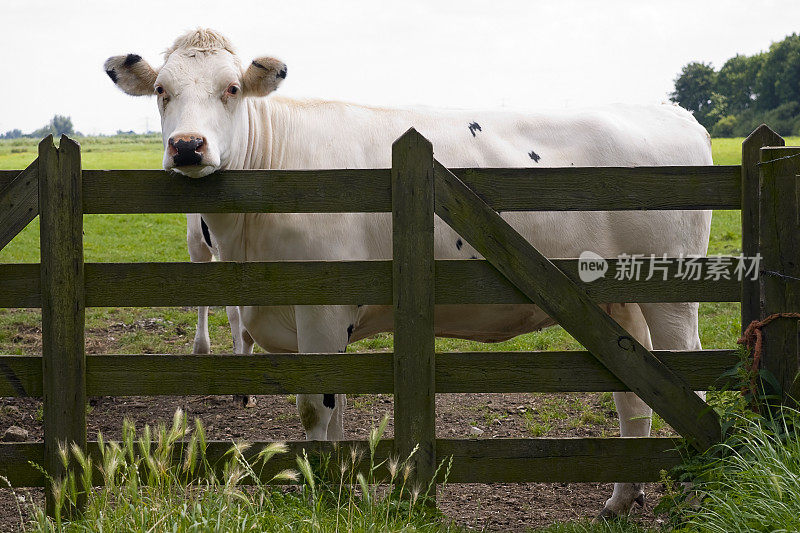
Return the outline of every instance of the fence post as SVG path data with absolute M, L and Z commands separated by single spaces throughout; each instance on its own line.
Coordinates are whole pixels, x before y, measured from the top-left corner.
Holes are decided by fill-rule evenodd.
M 394 143 L 392 149 L 393 294 L 394 318 L 394 409 L 395 451 L 401 459 L 407 458 L 416 445 L 420 446 L 412 458 L 414 469 L 414 485 L 424 491 L 433 480 L 436 468 L 435 438 L 434 271 L 434 190 L 433 151 L 431 143 L 412 128 Z M 435 488 L 428 494 L 435 497 Z
M 86 449 L 84 311 L 84 277 L 82 231 L 83 214 L 80 151 L 79 145 L 65 136 L 61 136 L 60 147 L 56 148 L 51 135 L 39 143 L 39 186 L 42 313 L 43 416 L 45 454 L 44 461 L 46 470 L 56 480 L 64 477 L 65 471 L 58 453 L 59 446 L 75 444 Z M 48 487 L 46 491 L 47 514 L 53 515 L 55 508 L 52 493 Z
M 742 157 L 741 174 L 742 191 L 741 195 L 742 253 L 744 257 L 754 257 L 758 253 L 759 237 L 759 168 L 760 148 L 770 146 L 784 146 L 785 142 L 783 138 L 763 123 L 747 137 L 742 144 Z M 742 286 L 741 325 L 742 331 L 753 321 L 763 318 L 760 300 L 760 280 L 742 279 Z
M 785 148 L 762 148 L 760 156 L 759 237 L 759 251 L 761 255 L 760 280 L 762 309 L 765 318 L 776 313 L 800 313 L 800 211 L 798 207 L 800 192 L 800 147 Z M 765 381 L 765 390 L 779 394 L 781 403 L 789 401 L 794 405 L 799 401 L 797 376 L 798 370 L 798 327 L 796 319 L 778 318 L 763 327 L 762 361 L 761 366 L 774 376 L 780 389 L 776 391 Z

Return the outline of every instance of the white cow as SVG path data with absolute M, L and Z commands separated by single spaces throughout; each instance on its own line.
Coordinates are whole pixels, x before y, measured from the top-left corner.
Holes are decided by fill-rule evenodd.
M 220 169 L 253 169 L 387 168 L 391 163 L 391 143 L 412 126 L 433 143 L 436 158 L 447 167 L 712 165 L 709 136 L 687 111 L 671 105 L 640 107 L 625 105 L 601 109 L 540 114 L 390 109 L 316 100 L 295 100 L 268 96 L 288 74 L 286 64 L 269 57 L 259 57 L 244 69 L 228 40 L 214 31 L 200 29 L 183 34 L 165 53 L 165 63 L 156 70 L 135 54 L 111 57 L 105 64 L 106 72 L 121 90 L 133 95 L 155 95 L 162 120 L 164 168 L 198 179 Z M 222 261 L 327 260 L 387 260 L 392 255 L 390 214 L 204 214 L 203 218 L 217 240 Z M 708 243 L 711 215 L 708 211 L 520 212 L 503 214 L 504 219 L 548 257 L 575 257 L 589 249 L 607 258 L 626 254 L 705 254 Z M 260 346 L 271 352 L 342 352 L 349 342 L 392 329 L 392 311 L 388 306 L 323 306 L 240 307 L 242 324 Z M 477 305 L 469 306 L 436 306 L 436 335 L 495 342 L 552 325 L 553 321 L 534 305 Z M 649 349 L 700 350 L 697 303 L 610 305 L 611 314 Z M 308 439 L 342 439 L 343 395 L 298 394 L 297 405 Z M 621 436 L 649 436 L 651 409 L 631 393 L 615 393 Z M 435 255 L 441 259 L 468 259 L 479 254 L 438 219 L 435 234 Z M 625 513 L 644 499 L 641 484 L 617 483 L 604 513 Z

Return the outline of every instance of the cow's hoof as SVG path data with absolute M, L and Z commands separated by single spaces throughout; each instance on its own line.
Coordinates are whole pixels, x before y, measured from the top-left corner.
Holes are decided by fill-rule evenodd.
M 234 395 L 234 403 L 237 407 L 246 408 L 252 408 L 256 407 L 257 403 L 255 395 Z
M 644 507 L 645 501 L 645 495 L 643 491 L 639 490 L 634 498 L 626 503 L 623 503 L 618 500 L 609 499 L 606 503 L 602 511 L 596 516 L 595 521 L 608 520 L 614 519 L 621 516 L 625 516 L 631 513 L 635 506 Z
M 604 507 L 594 520 L 596 522 L 615 519 L 619 516 L 617 512 L 608 507 Z
M 203 355 L 210 354 L 210 345 L 209 341 L 200 339 L 201 340 L 195 339 L 193 346 L 192 354 Z

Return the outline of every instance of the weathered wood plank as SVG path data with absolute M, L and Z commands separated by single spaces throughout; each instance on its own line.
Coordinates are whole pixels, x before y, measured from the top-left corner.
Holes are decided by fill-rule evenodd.
M 44 487 L 45 479 L 41 471 L 33 467 L 31 463 L 41 466 L 44 465 L 44 444 L 40 442 L 28 442 L 24 443 L 0 443 L 0 475 L 7 479 L 9 484 L 13 487 Z
M 260 354 L 247 356 L 241 355 L 188 355 L 182 356 L 160 355 L 93 355 L 87 357 L 87 388 L 90 395 L 104 396 L 135 395 L 273 394 L 319 394 L 322 383 L 326 389 L 348 394 L 393 393 L 393 366 L 391 353 L 376 354 Z
M 12 182 L 24 169 L 19 169 L 13 170 L 0 170 L 0 190 Z
M 34 308 L 41 307 L 41 286 L 40 263 L 33 264 L 0 264 L 0 307 Z
M 649 257 L 643 260 L 640 279 L 614 279 L 620 263 L 617 259 L 608 259 L 609 269 L 605 276 L 589 283 L 581 281 L 579 274 L 579 263 L 577 259 L 551 259 L 552 263 L 594 300 L 600 302 L 676 302 L 690 300 L 695 301 L 740 301 L 740 287 L 735 270 L 738 259 L 734 257 L 710 258 L 699 258 L 694 262 L 704 277 L 712 263 L 720 264 L 730 262 L 722 271 L 729 279 L 681 279 L 678 275 L 681 259 L 673 258 L 666 263 L 666 280 L 663 273 L 655 270 L 651 279 L 646 279 L 649 274 Z M 531 301 L 488 262 L 483 260 L 470 260 L 452 261 L 436 260 L 436 304 L 527 303 Z M 662 258 L 656 258 L 661 266 Z M 682 272 L 687 271 L 685 262 Z
M 604 367 L 587 351 L 536 351 L 532 352 L 494 352 L 438 353 L 436 369 L 437 392 L 447 393 L 482 392 L 509 393 L 514 392 L 610 392 L 631 390 L 627 386 Z M 734 379 L 721 377 L 723 373 L 734 367 L 739 361 L 736 350 L 669 351 L 655 350 L 654 354 L 671 370 L 684 379 L 695 390 L 721 389 L 735 386 Z
M 545 482 L 639 482 L 660 480 L 660 470 L 670 468 L 680 463 L 680 456 L 676 449 L 679 441 L 669 438 L 563 438 L 559 439 L 480 439 L 460 440 L 436 439 L 436 455 L 446 462 L 452 457 L 452 467 L 447 483 Z M 45 478 L 30 463 L 41 464 L 44 454 L 43 443 L 0 443 L 0 475 L 6 476 L 13 487 L 42 486 Z M 367 441 L 343 441 L 334 446 L 332 442 L 287 442 L 287 453 L 274 456 L 259 472 L 261 480 L 266 482 L 283 469 L 296 469 L 296 458 L 305 449 L 310 456 L 324 452 L 332 457 L 331 467 L 338 470 L 339 458 L 350 461 L 350 449 L 368 450 Z M 215 470 L 221 470 L 222 460 L 231 447 L 231 442 L 209 441 L 206 457 Z M 376 463 L 387 460 L 392 453 L 394 442 L 390 438 L 378 443 L 375 456 Z M 243 455 L 250 462 L 269 442 L 253 442 Z M 96 441 L 87 443 L 88 451 L 98 465 L 99 451 Z M 176 443 L 176 460 L 182 460 L 184 443 Z M 388 479 L 384 466 L 378 470 L 379 479 Z M 364 471 L 369 465 L 367 456 L 357 470 Z M 438 481 L 443 482 L 444 468 Z M 100 482 L 99 476 L 95 476 L 95 484 Z M 243 483 L 251 483 L 252 479 L 245 479 Z
M 318 393 L 320 383 L 346 394 L 393 393 L 393 353 L 350 353 L 346 354 L 262 354 L 247 356 L 227 354 L 211 355 L 88 355 L 86 375 L 87 396 L 102 396 Z M 437 393 L 592 392 L 628 391 L 627 387 L 585 351 L 535 351 L 531 352 L 473 352 L 437 354 L 435 373 Z M 656 351 L 652 352 L 695 390 L 720 389 L 737 385 L 733 378 L 721 378 L 722 374 L 738 363 L 736 350 L 702 350 L 698 351 Z M 0 396 L 42 396 L 41 360 L 39 356 L 10 356 L 0 356 Z
M 800 186 L 800 147 L 782 148 L 763 148 L 760 155 L 759 236 L 759 251 L 762 257 L 760 283 L 760 298 L 764 317 L 777 313 L 800 313 L 800 229 L 798 218 L 800 211 L 798 193 Z M 796 406 L 800 393 L 800 380 L 798 376 L 798 332 L 797 319 L 780 318 L 763 327 L 763 348 L 761 366 L 773 374 L 782 390 L 773 392 L 779 395 L 784 403 L 788 401 Z M 765 379 L 764 385 L 769 392 L 772 388 Z
M 218 305 L 360 304 L 371 305 L 391 305 L 391 261 L 356 261 L 352 262 L 193 263 L 85 263 L 86 306 L 94 307 Z M 675 277 L 679 267 L 677 258 L 669 261 L 666 281 L 659 272 L 648 281 L 646 265 L 639 280 L 616 280 L 611 273 L 617 271 L 618 259 L 609 260 L 609 275 L 586 284 L 579 279 L 577 259 L 553 259 L 552 263 L 583 289 L 596 302 L 624 302 L 739 301 L 740 287 L 735 271 L 736 258 L 731 257 L 725 271 L 729 279 L 681 279 Z M 485 260 L 440 260 L 435 262 L 436 304 L 491 304 L 530 303 L 529 299 Z M 40 307 L 40 277 L 38 264 L 0 264 L 0 307 Z M 707 272 L 716 258 L 697 259 L 700 272 Z
M 759 196 L 760 192 L 759 173 L 760 149 L 765 146 L 784 146 L 785 142 L 783 138 L 763 123 L 747 137 L 742 144 L 741 191 L 742 252 L 745 257 L 755 257 L 759 250 L 758 246 L 759 238 Z M 760 289 L 759 280 L 745 279 L 742 283 L 741 327 L 742 331 L 754 320 L 759 320 L 761 316 Z
M 437 456 L 443 461 L 453 457 L 448 483 L 581 482 L 630 482 L 653 481 L 660 479 L 660 471 L 675 466 L 681 462 L 677 439 L 655 438 L 565 438 L 561 439 L 491 439 L 437 440 Z
M 248 170 L 222 171 L 198 180 L 160 170 L 84 170 L 85 213 L 93 213 L 202 212 L 209 213 L 242 212 L 391 212 L 390 170 L 386 169 L 344 169 L 340 170 Z
M 559 210 L 596 210 L 715 209 L 740 209 L 740 166 L 731 166 L 658 167 L 624 167 L 510 168 L 498 169 L 492 168 L 450 169 L 454 174 L 496 211 Z
M 84 324 L 83 255 L 82 241 L 83 225 L 81 186 L 80 149 L 77 143 L 63 135 L 58 150 L 54 145 L 52 135 L 40 142 L 38 163 L 40 220 L 42 311 L 42 335 L 43 419 L 45 450 L 45 468 L 55 480 L 64 475 L 65 470 L 58 454 L 59 446 L 75 443 L 82 448 L 86 445 Z M 47 508 L 49 515 L 55 510 L 52 496 L 48 491 Z
M 23 229 L 38 215 L 38 179 L 37 175 L 38 163 L 36 160 L 5 186 L 0 185 L 0 251 Z
M 437 162 L 436 167 L 436 213 L 481 253 L 505 276 L 547 313 L 556 320 L 595 356 L 600 362 L 665 419 L 674 429 L 687 438 L 699 449 L 706 449 L 720 440 L 721 430 L 717 415 L 692 390 L 685 381 L 676 375 L 606 314 L 577 286 L 507 224 L 504 220 L 451 173 Z
M 412 128 L 392 144 L 392 187 L 393 267 L 394 359 L 394 401 L 395 452 L 401 457 L 408 457 L 417 448 L 411 460 L 414 466 L 411 483 L 425 490 L 433 480 L 437 468 L 435 442 L 435 363 L 434 306 L 435 302 L 434 243 L 434 192 L 433 149 L 431 143 Z
M 391 261 L 375 262 L 321 262 L 207 263 L 91 264 L 86 264 L 87 305 L 92 306 L 171 306 L 194 305 L 296 305 L 329 304 L 349 305 L 368 304 L 391 305 Z
M 42 356 L 28 356 L 0 355 L 0 397 L 42 397 Z
M 201 179 L 193 179 L 160 170 L 84 170 L 85 213 L 207 212 L 391 212 L 390 169 L 352 169 L 347 170 L 249 170 L 223 171 Z M 454 173 L 497 211 L 520 211 L 662 209 L 737 209 L 741 206 L 740 166 L 682 167 L 644 167 L 465 169 L 452 169 Z

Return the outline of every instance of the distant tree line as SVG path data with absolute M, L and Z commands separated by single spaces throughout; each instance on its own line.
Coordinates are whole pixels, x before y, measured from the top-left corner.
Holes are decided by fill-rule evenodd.
M 670 94 L 670 99 L 693 112 L 698 121 L 710 131 L 712 135 L 720 137 L 746 136 L 761 123 L 766 123 L 782 135 L 800 135 L 800 35 L 792 34 L 781 41 L 772 44 L 768 51 L 751 56 L 739 55 L 729 59 L 717 72 L 710 63 L 693 62 L 684 66 L 675 81 L 675 90 Z
M 63 134 L 77 136 L 81 136 L 81 132 L 75 132 L 71 117 L 59 115 L 55 115 L 45 126 L 25 135 L 20 129 L 10 130 L 1 135 L 0 138 L 5 139 L 12 139 L 24 137 L 37 138 L 43 138 L 50 134 L 55 136 L 59 136 Z

